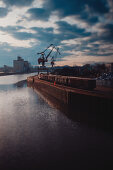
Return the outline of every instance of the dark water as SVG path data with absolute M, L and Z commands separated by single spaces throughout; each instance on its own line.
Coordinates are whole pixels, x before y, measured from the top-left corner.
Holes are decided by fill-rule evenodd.
M 113 136 L 111 132 L 107 132 L 94 128 L 89 127 L 79 122 L 73 121 L 71 120 L 61 112 L 50 105 L 48 103 L 40 94 L 36 94 L 32 89 L 27 87 L 25 81 L 20 80 L 24 80 L 27 75 L 16 75 L 10 76 L 0 77 L 0 170 L 10 169 L 14 170 L 19 169 L 27 170 L 29 169 L 33 170 L 50 169 L 54 170 L 55 169 L 78 169 L 96 169 L 109 169 L 109 167 L 113 165 Z

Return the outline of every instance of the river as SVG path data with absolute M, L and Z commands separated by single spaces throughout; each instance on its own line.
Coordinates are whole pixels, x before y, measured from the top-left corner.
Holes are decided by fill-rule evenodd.
M 13 75 L 0 77 L 0 170 L 10 169 L 37 170 L 56 169 L 60 170 L 67 169 L 69 170 L 74 169 L 91 169 L 109 169 L 109 166 L 113 166 L 113 136 L 112 132 L 105 131 L 101 129 L 94 127 L 90 127 L 86 125 L 79 122 L 73 121 L 60 111 L 55 108 L 51 105 L 38 93 L 38 94 L 31 88 L 27 87 L 25 80 L 28 75 Z

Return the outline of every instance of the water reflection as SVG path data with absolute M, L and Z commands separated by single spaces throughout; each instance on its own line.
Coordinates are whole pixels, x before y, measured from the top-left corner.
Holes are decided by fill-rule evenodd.
M 32 76 L 38 74 L 36 73 L 32 73 L 30 74 L 21 74 L 6 76 L 0 76 L 0 85 L 13 84 L 14 84 L 21 81 L 26 79 L 29 75 Z
M 60 111 L 56 109 L 47 103 L 40 93 L 36 94 L 34 90 L 26 86 L 25 81 L 20 82 L 15 84 L 15 80 L 3 85 L 3 82 L 1 82 L 0 89 L 0 166 L 1 170 L 10 169 L 25 169 L 29 169 L 33 170 L 38 169 L 75 169 L 100 169 L 105 167 L 105 165 L 110 166 L 113 162 L 111 154 L 109 154 L 113 152 L 113 138 L 112 134 L 107 133 L 101 130 L 85 126 L 80 123 L 74 122 L 69 119 Z M 13 78 L 17 80 L 17 76 Z
M 22 88 L 26 86 L 27 85 L 27 81 L 25 80 L 23 80 L 14 84 L 0 84 L 0 91 L 7 91 L 14 90 L 14 88 Z
M 112 111 L 108 112 L 107 113 L 109 116 L 106 116 L 106 111 L 107 110 L 101 111 L 96 109 L 96 111 L 95 112 L 95 108 L 91 108 L 90 104 L 89 107 L 83 106 L 86 105 L 80 102 L 78 104 L 76 100 L 76 103 L 73 105 L 68 105 L 63 103 L 50 95 L 44 91 L 41 90 L 41 93 L 40 90 L 40 89 L 36 87 L 29 83 L 27 83 L 27 86 L 34 89 L 34 91 L 39 95 L 37 96 L 41 96 L 45 102 L 49 104 L 51 107 L 56 108 L 61 111 L 61 113 L 65 114 L 69 119 L 76 122 L 81 123 L 87 126 L 92 127 L 98 128 L 113 132 L 112 113 L 111 115 Z M 110 118 L 111 116 L 111 120 Z

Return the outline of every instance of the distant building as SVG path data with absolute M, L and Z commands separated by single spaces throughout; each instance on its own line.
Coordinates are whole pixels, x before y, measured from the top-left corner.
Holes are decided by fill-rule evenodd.
M 18 55 L 17 60 L 13 60 L 13 68 L 14 72 L 19 73 L 29 72 L 30 70 L 30 63 L 28 61 L 24 61 L 24 59 L 23 59 L 19 56 Z
M 28 61 L 24 61 L 24 72 L 29 72 L 30 70 L 30 65 Z
M 8 73 L 13 72 L 13 67 L 12 67 L 5 65 L 4 64 L 3 71 L 3 72 Z

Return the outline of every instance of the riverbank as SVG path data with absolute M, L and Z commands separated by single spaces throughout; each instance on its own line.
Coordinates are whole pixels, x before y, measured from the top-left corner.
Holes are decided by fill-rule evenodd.
M 37 71 L 33 72 L 23 73 L 17 73 L 11 72 L 13 73 L 8 73 L 0 72 L 0 76 L 4 76 L 13 75 L 25 74 L 36 73 Z

